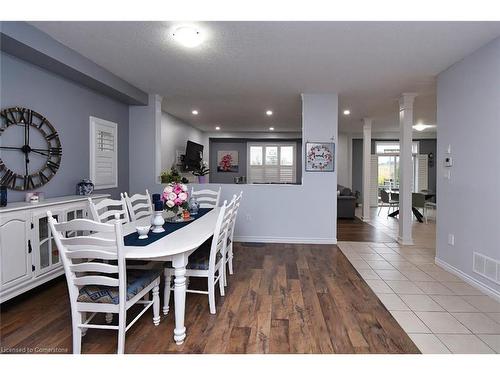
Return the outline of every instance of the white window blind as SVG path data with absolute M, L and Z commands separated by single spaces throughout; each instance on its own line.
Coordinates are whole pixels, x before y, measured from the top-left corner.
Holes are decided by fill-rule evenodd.
M 420 192 L 423 190 L 427 190 L 428 188 L 428 155 L 424 154 L 420 154 L 422 155 L 418 155 L 417 164 L 417 180 L 418 190 L 416 191 Z
M 114 188 L 118 186 L 117 159 L 117 124 L 112 122 L 94 117 L 90 117 L 90 178 L 94 184 L 96 189 Z
M 247 177 L 247 183 L 296 183 L 296 143 L 249 143 L 247 151 L 248 154 Z
M 371 157 L 370 172 L 371 173 L 370 180 L 370 203 L 369 203 L 371 207 L 377 207 L 378 205 L 378 194 L 379 196 L 378 188 L 379 190 L 378 181 L 378 155 L 373 155 L 372 153 Z

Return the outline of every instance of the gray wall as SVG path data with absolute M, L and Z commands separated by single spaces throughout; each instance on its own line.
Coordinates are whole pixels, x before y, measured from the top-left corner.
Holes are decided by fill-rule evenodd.
M 437 261 L 443 262 L 457 270 L 468 280 L 477 282 L 500 298 L 500 286 L 472 271 L 473 251 L 480 252 L 500 262 L 500 235 L 498 215 L 500 207 L 500 154 L 498 150 L 500 135 L 500 37 L 439 74 L 437 81 L 438 160 L 437 158 L 438 182 Z M 453 167 L 445 168 L 443 162 L 450 144 Z M 455 234 L 455 246 L 448 245 L 448 234 Z M 451 170 L 451 179 L 444 179 L 445 170 Z
M 234 177 L 243 176 L 247 176 L 247 143 L 250 142 L 269 141 L 269 139 L 226 139 L 218 139 L 210 138 L 209 142 L 210 164 L 210 183 L 234 183 Z M 217 172 L 217 151 L 232 151 L 230 150 L 238 151 L 239 166 L 239 170 L 237 173 L 225 172 Z M 292 141 L 297 143 L 296 152 L 297 167 L 296 174 L 298 183 L 301 183 L 302 179 L 302 139 L 272 139 L 273 142 L 288 142 Z
M 186 145 L 188 140 L 197 143 L 204 145 L 204 161 L 210 160 L 207 156 L 208 139 L 203 132 L 195 128 L 183 121 L 165 112 L 161 112 L 161 171 L 169 170 L 175 163 L 176 150 L 181 151 L 183 155 L 185 153 Z M 190 172 L 184 172 L 177 166 L 183 176 L 192 182 L 196 180 L 196 177 Z
M 353 191 L 359 190 L 358 191 L 362 192 L 362 171 L 363 149 L 363 139 L 352 139 L 352 187 Z M 413 139 L 419 142 L 419 152 L 422 154 L 429 154 L 431 151 L 434 155 L 434 164 L 428 166 L 428 188 L 433 191 L 436 191 L 436 170 L 437 144 L 436 139 Z M 398 139 L 372 139 L 371 146 L 371 151 L 373 155 L 376 150 L 376 141 L 398 141 Z
M 117 189 L 98 190 L 99 193 L 110 193 L 115 197 L 119 196 L 119 192 L 128 190 L 129 174 L 128 162 L 129 126 L 128 105 L 119 102 L 29 63 L 2 52 L 0 56 L 1 61 L 0 108 L 19 106 L 30 108 L 46 116 L 59 133 L 62 144 L 63 153 L 61 166 L 54 178 L 47 184 L 35 191 L 43 191 L 47 197 L 61 196 L 74 194 L 76 185 L 80 179 L 89 177 L 89 116 L 94 116 L 118 123 L 118 175 L 119 181 Z M 25 193 L 9 190 L 7 199 L 11 202 L 24 200 Z

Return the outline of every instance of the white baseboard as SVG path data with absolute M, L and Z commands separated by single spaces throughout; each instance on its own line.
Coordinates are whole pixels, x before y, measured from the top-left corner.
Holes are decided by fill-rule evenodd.
M 276 237 L 254 236 L 234 236 L 234 242 L 246 242 L 269 243 L 273 243 L 296 244 L 337 244 L 337 238 L 313 238 L 291 237 Z
M 435 263 L 447 271 L 455 275 L 470 285 L 477 288 L 483 292 L 496 300 L 500 303 L 500 292 L 494 289 L 480 281 L 474 278 L 446 262 L 436 257 L 435 258 Z

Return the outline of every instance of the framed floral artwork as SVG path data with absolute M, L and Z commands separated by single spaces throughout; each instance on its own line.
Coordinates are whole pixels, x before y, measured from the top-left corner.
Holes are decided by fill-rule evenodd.
M 217 151 L 217 172 L 224 172 L 237 173 L 239 170 L 238 151 Z
M 307 142 L 305 150 L 305 162 L 306 160 L 305 170 L 309 172 L 334 172 L 335 156 L 335 143 L 321 143 Z

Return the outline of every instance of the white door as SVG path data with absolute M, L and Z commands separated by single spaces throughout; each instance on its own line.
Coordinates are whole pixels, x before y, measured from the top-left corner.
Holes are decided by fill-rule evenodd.
M 0 267 L 1 289 L 5 290 L 32 277 L 32 255 L 30 252 L 30 224 L 27 211 L 17 211 L 14 212 L 2 214 L 0 218 Z
M 66 221 L 70 221 L 76 219 L 88 218 L 88 214 L 87 205 L 86 203 L 67 208 L 64 212 L 64 216 L 63 220 Z M 70 237 L 86 235 L 83 231 L 74 231 L 66 233 L 66 237 Z
M 46 210 L 33 212 L 32 223 L 33 221 L 33 244 L 32 242 L 35 264 L 35 275 L 38 276 L 61 266 L 61 262 L 58 250 L 50 230 L 48 223 L 48 219 L 46 214 Z M 53 217 L 60 222 L 65 220 L 63 211 L 52 211 Z

